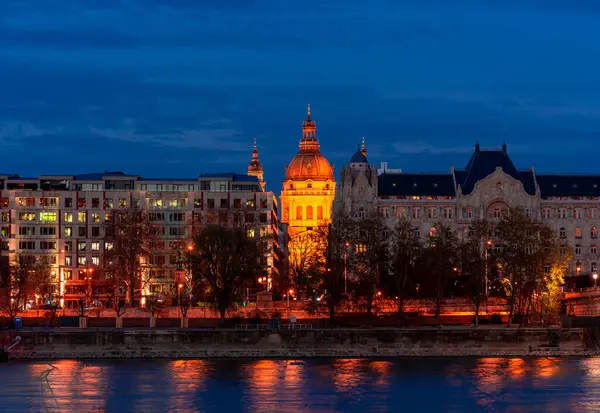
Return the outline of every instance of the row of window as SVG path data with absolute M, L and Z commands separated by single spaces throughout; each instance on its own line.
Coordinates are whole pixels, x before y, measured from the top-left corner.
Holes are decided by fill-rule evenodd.
M 595 239 L 598 237 L 598 231 L 597 229 L 594 225 L 590 230 L 590 238 Z M 559 230 L 559 234 L 560 238 L 567 238 L 567 230 L 563 227 L 562 226 Z M 578 238 L 582 238 L 582 230 L 579 226 L 575 228 L 575 237 Z
M 446 207 L 442 208 L 436 207 L 383 207 L 379 209 L 380 216 L 387 218 L 393 217 L 402 218 L 410 216 L 415 219 L 421 218 L 423 213 L 429 218 L 434 219 L 438 218 L 438 214 L 446 218 L 454 218 L 454 207 Z M 587 209 L 581 208 L 559 208 L 555 209 L 549 208 L 543 208 L 541 214 L 542 218 L 548 219 L 555 218 L 567 219 L 568 218 L 581 219 L 585 218 L 594 219 L 598 219 L 598 208 L 592 208 Z M 488 218 L 501 218 L 507 208 L 495 207 L 488 211 Z M 474 217 L 474 212 L 473 208 L 463 208 L 462 217 L 470 219 Z M 359 210 L 356 215 L 359 217 L 365 217 L 365 210 Z M 532 211 L 529 209 L 525 209 L 526 216 L 532 217 Z
M 295 213 L 295 219 L 300 220 L 305 219 L 310 220 L 314 219 L 323 220 L 323 207 L 319 205 L 316 209 L 316 217 L 315 214 L 315 208 L 310 205 L 305 208 L 301 205 L 297 205 Z M 284 211 L 284 216 L 287 220 L 289 216 L 289 210 L 287 207 Z

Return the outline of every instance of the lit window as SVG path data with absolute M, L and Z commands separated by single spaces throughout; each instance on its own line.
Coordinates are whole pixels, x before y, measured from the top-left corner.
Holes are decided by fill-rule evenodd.
M 306 217 L 308 220 L 312 220 L 313 218 L 313 207 L 309 205 L 306 209 Z
M 119 198 L 119 208 L 123 208 L 127 207 L 127 202 L 126 198 Z
M 302 206 L 297 206 L 296 211 L 296 219 L 301 220 L 303 219 L 302 208 Z
M 99 223 L 100 221 L 100 213 L 98 212 L 92 212 L 91 215 L 91 221 L 94 223 Z
M 91 250 L 94 251 L 99 251 L 100 249 L 100 242 L 96 241 L 95 241 L 91 243 Z
M 100 258 L 98 257 L 92 257 L 92 265 L 98 266 L 99 264 L 100 266 Z
M 319 205 L 317 208 L 317 218 L 318 220 L 322 220 L 323 218 L 323 207 Z
M 249 229 L 247 232 L 247 237 L 250 238 L 254 238 L 255 236 L 255 230 L 253 229 Z
M 592 227 L 590 231 L 590 234 L 591 238 L 597 238 L 597 229 L 596 227 Z
M 57 213 L 55 212 L 41 212 L 40 215 L 40 221 L 49 222 L 56 222 L 57 220 Z
M 78 212 L 78 222 L 86 222 L 86 218 L 87 218 L 86 212 Z
M 78 257 L 78 264 L 79 266 L 83 266 L 87 265 L 87 257 L 83 256 L 79 256 L 81 257 Z
M 104 202 L 104 206 L 108 208 L 112 208 L 113 206 L 113 200 L 110 198 L 106 198 Z
M 73 222 L 73 214 L 69 212 L 65 212 L 64 215 L 64 222 L 69 222 L 67 223 Z
M 500 207 L 495 207 L 494 210 L 493 214 L 494 218 L 500 218 L 501 216 L 501 211 Z
M 78 251 L 85 251 L 86 249 L 86 242 L 84 241 L 82 242 L 78 242 Z
M 67 237 L 71 237 L 72 235 L 72 228 L 70 227 L 65 227 L 64 230 L 64 236 Z
M 577 238 L 581 238 L 582 236 L 582 234 L 581 227 L 576 227 L 575 232 L 575 237 Z
M 589 211 L 589 217 L 592 219 L 596 219 L 597 217 L 597 209 L 595 208 L 591 208 Z
M 112 250 L 113 248 L 113 243 L 111 242 L 105 242 L 105 250 Z

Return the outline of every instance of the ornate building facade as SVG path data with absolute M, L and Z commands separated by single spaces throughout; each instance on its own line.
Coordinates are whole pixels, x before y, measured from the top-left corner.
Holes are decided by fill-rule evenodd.
M 433 230 L 435 223 L 441 221 L 452 225 L 461 237 L 468 236 L 471 221 L 484 218 L 499 219 L 508 207 L 521 207 L 529 215 L 545 222 L 556 231 L 560 238 L 567 240 L 572 248 L 574 259 L 570 264 L 570 276 L 588 277 L 597 272 L 600 257 L 598 250 L 598 228 L 600 224 L 600 175 L 552 174 L 537 174 L 533 167 L 525 170 L 516 168 L 508 155 L 505 143 L 500 149 L 484 150 L 477 143 L 471 157 L 464 169 L 450 168 L 449 173 L 405 173 L 399 170 L 388 170 L 386 163 L 378 173 L 376 166 L 368 163 L 364 142 L 361 148 L 351 156 L 350 162 L 342 167 L 335 204 L 345 213 L 357 217 L 372 213 L 380 213 L 390 230 L 401 216 L 412 220 L 423 239 Z
M 287 224 L 290 237 L 315 227 L 321 223 L 326 223 L 331 221 L 332 204 L 335 196 L 335 187 L 334 168 L 320 151 L 320 145 L 316 135 L 316 123 L 311 119 L 310 106 L 309 104 L 307 119 L 303 122 L 302 133 L 302 138 L 299 145 L 300 150 L 286 167 L 286 174 L 280 198 L 282 210 L 282 222 Z

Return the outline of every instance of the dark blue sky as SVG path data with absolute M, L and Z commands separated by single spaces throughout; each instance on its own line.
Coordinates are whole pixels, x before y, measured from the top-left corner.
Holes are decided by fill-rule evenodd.
M 0 172 L 27 175 L 117 170 L 149 176 L 192 177 L 203 172 L 231 171 L 244 172 L 250 157 L 253 136 L 257 138 L 269 188 L 278 192 L 285 165 L 296 152 L 307 103 L 311 103 L 323 151 L 337 169 L 349 159 L 361 137 L 365 135 L 371 162 L 389 161 L 390 166 L 410 171 L 447 171 L 451 163 L 463 168 L 477 139 L 483 147 L 499 147 L 504 139 L 518 168 L 536 167 L 537 172 L 599 172 L 598 144 L 600 129 L 600 1 L 564 0 L 309 1 L 93 0 L 27 1 L 3 0 L 0 5 Z

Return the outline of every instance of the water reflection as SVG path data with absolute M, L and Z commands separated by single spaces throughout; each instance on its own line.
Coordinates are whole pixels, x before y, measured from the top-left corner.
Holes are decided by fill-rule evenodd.
M 148 412 L 159 411 L 188 412 L 373 412 L 384 411 L 457 412 L 501 411 L 512 412 L 597 412 L 600 404 L 600 358 L 551 358 L 479 358 L 366 360 L 353 359 L 288 361 L 284 360 L 202 360 L 172 361 L 150 360 L 128 361 L 99 361 L 13 362 L 0 366 L 3 387 L 0 396 L 0 411 L 5 412 Z

